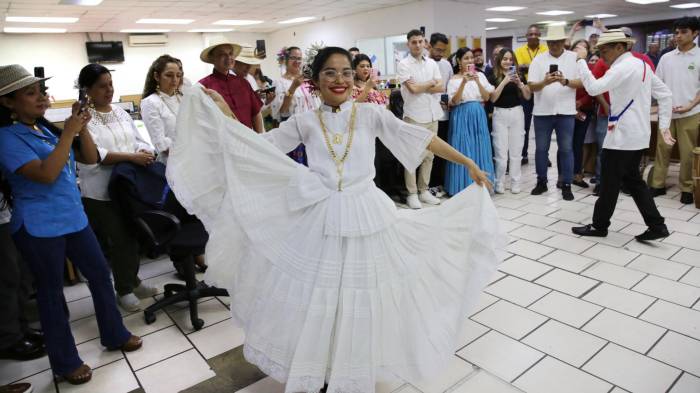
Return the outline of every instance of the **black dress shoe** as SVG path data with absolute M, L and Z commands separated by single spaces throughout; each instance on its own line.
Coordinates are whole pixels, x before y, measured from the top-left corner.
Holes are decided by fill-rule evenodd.
M 649 228 L 643 233 L 634 237 L 636 240 L 642 242 L 655 240 L 667 237 L 670 235 L 665 225 L 664 226 L 653 228 Z
M 599 196 L 600 192 L 600 185 L 598 184 L 596 184 L 593 190 L 593 195 L 595 196 Z
M 609 234 L 607 229 L 596 229 L 591 223 L 582 227 L 572 227 L 572 233 L 582 236 L 605 237 Z
M 33 390 L 32 385 L 28 383 L 20 383 L 14 384 L 0 386 L 0 393 L 31 393 Z
M 527 165 L 529 163 L 529 159 L 527 157 L 523 157 L 521 160 L 521 165 Z
M 694 202 L 694 198 L 692 193 L 690 192 L 683 192 L 682 191 L 680 200 L 682 204 L 691 204 Z
M 531 195 L 540 195 L 548 190 L 546 182 L 542 182 L 538 181 L 536 187 L 531 191 Z
M 623 194 L 627 195 L 631 195 L 631 193 L 629 189 L 628 189 L 626 185 L 621 185 L 620 190 Z
M 557 189 L 562 189 L 563 183 L 562 181 L 557 181 L 556 186 Z
M 548 165 L 547 163 L 548 167 L 552 167 L 552 163 L 551 160 L 548 159 Z
M 664 188 L 657 188 L 649 187 L 650 191 L 652 197 L 658 197 L 656 196 L 666 195 L 666 189 Z
M 25 332 L 25 338 L 26 338 L 32 341 L 40 344 L 44 344 L 44 332 L 38 329 L 30 328 Z
M 46 353 L 43 345 L 24 338 L 11 346 L 0 350 L 0 359 L 9 359 L 21 361 L 31 360 L 43 357 Z
M 562 184 L 561 191 L 562 189 L 562 196 L 564 200 L 569 201 L 574 200 L 574 196 L 571 190 L 571 185 L 569 184 Z

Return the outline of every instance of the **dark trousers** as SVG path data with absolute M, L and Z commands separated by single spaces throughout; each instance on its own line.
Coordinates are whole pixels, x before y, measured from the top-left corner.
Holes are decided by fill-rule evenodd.
M 24 227 L 13 235 L 17 247 L 34 275 L 37 286 L 37 299 L 41 323 L 44 330 L 46 348 L 54 374 L 63 375 L 70 373 L 82 364 L 71 331 L 67 313 L 64 307 L 63 278 L 66 258 L 76 265 L 87 279 L 93 302 L 102 345 L 109 348 L 118 348 L 129 339 L 130 334 L 125 327 L 117 307 L 108 266 L 92 230 L 88 226 L 83 230 L 58 237 L 40 238 L 30 235 Z
M 32 289 L 32 277 L 26 265 L 21 259 L 13 241 L 8 224 L 0 224 L 0 317 L 0 348 L 6 348 L 13 345 L 23 338 L 28 326 L 24 313 L 25 307 Z
M 525 133 L 522 154 L 523 159 L 528 157 L 529 136 L 532 120 L 532 114 L 534 106 L 534 96 L 529 100 L 522 100 L 522 105 L 524 113 L 524 125 Z
M 603 149 L 601 157 L 602 168 L 600 183 L 600 193 L 595 205 L 593 217 L 593 226 L 598 229 L 607 229 L 616 206 L 621 185 L 624 184 L 629 190 L 635 203 L 648 227 L 655 228 L 664 226 L 664 219 L 660 214 L 656 206 L 646 183 L 642 180 L 639 170 L 639 166 L 644 150 L 629 151 L 619 150 Z
M 574 124 L 573 145 L 573 172 L 575 176 L 583 173 L 583 148 L 586 134 L 592 117 L 592 113 L 586 113 L 586 118 L 582 121 L 576 119 Z
M 435 156 L 433 161 L 433 165 L 429 185 L 432 187 L 444 185 L 445 173 L 446 161 L 442 158 Z M 449 119 L 444 121 L 438 121 L 438 135 L 442 140 L 447 141 L 448 137 L 449 127 Z
M 126 220 L 126 215 L 121 210 L 117 204 L 111 201 L 103 201 L 86 198 L 82 198 L 83 204 L 91 226 L 95 233 L 105 255 L 110 264 L 114 278 L 114 284 L 118 295 L 123 296 L 133 292 L 133 289 L 140 285 L 138 274 L 140 263 L 139 246 L 133 230 Z

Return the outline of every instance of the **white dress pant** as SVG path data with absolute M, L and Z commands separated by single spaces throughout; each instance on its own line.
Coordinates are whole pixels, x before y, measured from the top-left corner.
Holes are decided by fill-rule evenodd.
M 493 114 L 493 128 L 492 135 L 494 150 L 496 178 L 496 184 L 500 185 L 504 185 L 507 163 L 509 158 L 509 172 L 512 184 L 519 184 L 521 176 L 521 158 L 525 132 L 524 127 L 524 113 L 521 105 L 511 108 L 503 108 L 495 107 Z

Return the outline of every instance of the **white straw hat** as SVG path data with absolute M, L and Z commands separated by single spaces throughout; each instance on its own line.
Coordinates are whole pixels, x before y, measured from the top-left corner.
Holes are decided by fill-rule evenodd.
M 11 93 L 20 89 L 38 82 L 44 81 L 51 78 L 39 78 L 32 75 L 23 67 L 17 64 L 0 66 L 0 96 L 1 96 Z
M 567 39 L 568 37 L 565 32 L 564 26 L 549 26 L 547 30 L 547 34 L 543 37 L 541 37 L 541 40 L 548 41 L 558 41 Z
M 627 35 L 623 30 L 619 29 L 612 29 L 602 33 L 599 38 L 595 48 L 597 49 L 604 45 L 614 43 L 626 43 L 629 47 L 629 45 L 633 45 L 636 41 L 632 38 Z
M 255 56 L 255 50 L 252 46 L 248 46 L 244 44 L 241 45 L 241 50 L 239 54 L 236 58 L 236 61 L 251 65 L 258 65 L 262 63 L 262 59 Z
M 212 53 L 215 48 L 219 46 L 223 46 L 224 45 L 232 47 L 233 51 L 233 58 L 237 57 L 241 50 L 241 46 L 235 43 L 226 40 L 222 38 L 213 41 L 212 44 L 203 50 L 200 55 L 200 60 L 206 63 L 213 64 Z

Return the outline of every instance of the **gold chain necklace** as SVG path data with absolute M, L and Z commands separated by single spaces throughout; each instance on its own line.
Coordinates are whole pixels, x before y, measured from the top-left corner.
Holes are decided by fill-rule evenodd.
M 317 110 L 317 113 L 319 120 L 326 145 L 331 157 L 336 165 L 336 171 L 338 175 L 338 191 L 342 191 L 342 180 L 344 165 L 345 162 L 351 149 L 354 135 L 354 129 L 356 114 L 356 106 L 353 102 L 350 118 L 348 125 L 348 131 L 349 135 L 347 144 L 343 155 L 340 159 L 331 144 L 328 135 L 328 131 L 323 121 L 321 109 Z M 341 142 L 342 140 L 342 133 L 341 136 Z

